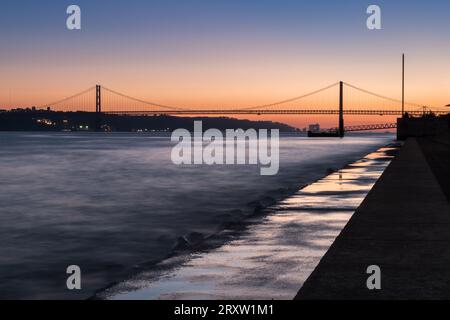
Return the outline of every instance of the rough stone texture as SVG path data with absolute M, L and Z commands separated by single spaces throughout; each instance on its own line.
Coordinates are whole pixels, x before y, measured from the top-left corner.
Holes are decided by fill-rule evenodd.
M 416 140 L 411 137 L 383 174 L 299 292 L 295 299 L 450 299 L 450 205 L 440 185 Z M 378 265 L 381 269 L 381 290 L 368 290 L 365 282 L 369 276 L 366 272 L 368 265 Z

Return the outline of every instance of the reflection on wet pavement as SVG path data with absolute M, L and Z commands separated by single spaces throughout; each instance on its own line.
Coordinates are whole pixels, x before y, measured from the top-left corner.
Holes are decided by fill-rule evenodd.
M 100 294 L 99 298 L 122 299 L 292 299 L 315 267 L 388 164 L 391 158 L 390 154 L 391 148 L 382 148 L 368 156 L 300 190 L 295 194 L 267 209 L 263 218 L 258 218 L 244 231 L 226 244 L 214 249 L 168 260 L 158 265 L 154 270 L 145 272 Z

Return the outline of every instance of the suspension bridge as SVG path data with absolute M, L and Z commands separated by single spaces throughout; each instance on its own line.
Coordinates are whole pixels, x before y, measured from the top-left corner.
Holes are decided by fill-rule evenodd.
M 415 103 L 403 101 L 366 90 L 346 82 L 340 81 L 302 95 L 266 104 L 238 107 L 188 107 L 168 105 L 135 97 L 98 85 L 92 87 L 63 99 L 42 105 L 41 108 L 49 108 L 54 111 L 93 112 L 100 114 L 135 115 L 184 115 L 188 116 L 211 115 L 219 116 L 224 115 L 294 115 L 303 116 L 310 115 L 337 116 L 337 129 L 342 137 L 344 131 L 355 131 L 389 129 L 397 127 L 394 118 L 407 113 L 412 116 L 417 116 L 431 112 L 437 115 L 450 113 L 448 108 L 431 108 Z M 344 116 L 359 116 L 363 123 L 344 127 Z M 371 124 L 366 123 L 368 117 L 389 116 L 393 122 L 387 122 Z

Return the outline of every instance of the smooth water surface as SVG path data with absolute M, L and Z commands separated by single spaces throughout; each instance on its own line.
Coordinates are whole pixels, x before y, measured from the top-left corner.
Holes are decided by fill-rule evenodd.
M 74 299 L 90 297 L 98 290 L 114 282 L 119 282 L 167 258 L 182 239 L 197 239 L 217 233 L 230 223 L 240 221 L 251 213 L 257 204 L 272 204 L 274 200 L 286 197 L 300 187 L 324 176 L 329 169 L 338 168 L 361 157 L 392 140 L 392 135 L 355 135 L 340 139 L 311 139 L 295 136 L 282 137 L 280 143 L 280 170 L 277 176 L 260 176 L 258 166 L 175 166 L 170 158 L 172 144 L 169 135 L 78 133 L 0 133 L 0 298 L 57 298 Z M 70 265 L 79 265 L 82 270 L 82 291 L 68 291 L 66 287 L 66 268 Z M 279 219 L 289 219 L 287 213 Z

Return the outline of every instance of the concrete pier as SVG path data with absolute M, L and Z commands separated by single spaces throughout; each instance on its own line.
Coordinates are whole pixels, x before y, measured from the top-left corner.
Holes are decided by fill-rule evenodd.
M 438 171 L 431 168 L 435 164 L 429 156 L 434 152 L 419 146 L 425 142 L 410 137 L 345 227 L 298 293 L 297 299 L 450 299 L 450 205 L 444 191 L 446 187 L 443 182 L 448 181 L 448 177 L 436 178 L 436 173 L 445 172 L 445 165 Z M 369 290 L 365 284 L 370 275 L 365 272 L 370 265 L 378 265 L 381 269 L 381 290 Z M 447 139 L 441 146 L 449 151 Z M 448 160 L 442 159 L 439 163 L 448 163 Z

